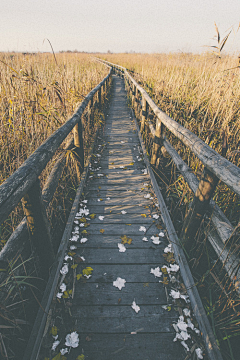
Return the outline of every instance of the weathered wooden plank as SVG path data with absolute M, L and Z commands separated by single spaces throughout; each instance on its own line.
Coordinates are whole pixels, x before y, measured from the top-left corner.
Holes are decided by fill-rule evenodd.
M 82 332 L 95 332 L 102 333 L 100 332 L 115 333 L 130 333 L 139 329 L 143 329 L 142 331 L 149 333 L 174 333 L 172 323 L 177 320 L 177 314 L 172 312 L 167 312 L 159 305 L 142 305 L 138 314 L 129 306 L 107 306 L 101 305 L 103 306 L 90 306 L 72 307 L 72 313 L 76 319 L 80 319 L 77 323 L 77 331 Z M 121 292 L 119 291 L 119 296 L 121 296 Z M 135 299 L 137 304 L 138 299 Z M 134 293 L 133 295 L 133 302 L 134 300 Z
M 100 232 L 103 228 L 105 236 L 106 235 L 118 235 L 116 234 L 123 235 L 135 235 L 140 233 L 144 235 L 145 233 L 141 231 L 142 232 L 139 231 L 140 225 L 138 224 L 133 224 L 127 225 L 128 223 L 126 219 L 126 224 L 93 224 L 86 228 L 87 232 L 90 234 L 101 234 Z M 146 224 L 144 221 L 141 226 L 145 226 L 147 230 L 147 234 L 150 235 L 158 234 L 159 232 L 155 225 Z
M 101 203 L 103 202 L 100 202 L 100 203 L 93 206 L 93 204 L 90 209 L 90 213 L 95 213 L 101 215 L 113 213 L 118 213 L 120 214 L 122 210 L 128 211 L 126 212 L 129 213 L 143 213 L 147 210 L 150 211 L 150 210 L 145 208 L 145 206 L 140 204 L 136 206 L 132 205 L 123 205 L 125 206 L 117 205 L 110 205 L 112 206 L 106 205 L 102 205 Z
M 88 360 L 124 360 L 128 359 L 147 360 L 185 360 L 186 354 L 181 344 L 177 342 L 173 344 L 173 339 L 174 337 L 172 333 L 162 333 L 150 334 L 142 332 L 141 327 L 139 332 L 133 335 L 128 333 L 124 334 L 108 334 L 90 333 L 84 332 L 80 334 L 80 338 L 82 350 Z M 69 360 L 75 360 L 79 354 L 79 349 L 71 349 L 71 353 L 67 355 Z
M 86 243 L 82 244 L 76 243 L 75 245 L 79 248 L 91 247 L 92 248 L 96 247 L 101 248 L 111 248 L 118 249 L 118 245 L 117 244 L 121 242 L 121 239 L 119 235 L 104 235 L 104 234 L 100 236 L 92 235 L 91 234 L 87 236 L 88 240 Z M 130 245 L 126 243 L 125 247 L 127 248 L 131 247 L 131 249 L 140 248 L 144 249 L 148 249 L 149 247 L 153 246 L 152 241 L 150 238 L 150 236 L 146 235 L 148 241 L 142 241 L 143 235 L 139 234 L 140 235 L 131 235 L 132 242 Z
M 165 288 L 160 283 L 157 287 L 155 283 L 147 283 L 143 282 L 139 283 L 128 283 L 120 292 L 118 288 L 114 287 L 112 282 L 109 283 L 81 283 L 77 286 L 76 291 L 74 297 L 74 303 L 80 306 L 89 305 L 118 305 L 118 304 L 131 306 L 133 299 L 133 294 L 137 294 L 137 301 L 138 306 L 151 304 L 158 305 L 166 305 L 167 303 Z
M 110 198 L 105 198 L 107 199 L 102 198 L 97 198 L 99 197 L 93 198 L 89 198 L 87 195 L 86 199 L 88 199 L 88 206 L 102 205 L 112 206 L 119 205 L 125 206 L 126 205 L 131 205 L 135 204 L 137 205 L 141 204 L 143 206 L 150 205 L 151 203 L 151 199 L 149 202 L 149 199 L 145 199 L 144 196 L 140 196 L 136 194 L 129 194 L 129 196 L 125 198 L 116 198 L 118 197 Z
M 128 191 L 128 190 L 132 192 L 137 191 L 141 191 L 142 187 L 143 189 L 144 187 L 143 183 L 130 183 L 128 182 L 127 186 L 122 184 L 103 184 L 99 185 L 95 182 L 94 184 L 92 181 L 91 185 L 91 189 L 88 190 L 92 191 L 91 190 L 95 191 L 98 190 L 102 191 L 106 191 L 110 193 L 116 191 L 124 191 L 122 192 Z M 145 180 L 144 183 L 148 183 L 149 181 L 150 180 Z M 100 185 L 100 190 L 99 188 Z
M 108 167 L 103 165 L 99 171 L 96 172 L 95 171 L 93 176 L 98 177 L 98 174 L 103 174 L 107 176 L 110 174 L 112 175 L 111 178 L 116 175 L 117 176 L 122 173 L 126 174 L 130 179 L 131 177 L 131 175 L 135 175 L 139 176 L 139 175 L 141 172 L 141 170 L 144 170 L 144 166 L 139 164 L 134 165 L 130 165 L 126 163 L 121 164 L 123 165 L 117 166 L 113 165 L 109 165 Z M 119 167 L 121 166 L 125 167 L 123 168 Z
M 133 249 L 129 246 L 125 252 L 119 252 L 116 245 L 116 249 L 107 249 L 97 248 L 93 249 L 85 247 L 78 249 L 77 253 L 85 258 L 84 265 L 105 264 L 144 264 L 159 263 L 159 265 L 164 265 L 163 248 L 167 245 L 162 243 L 158 245 L 151 244 L 154 246 L 143 252 L 143 249 Z M 119 272 L 121 272 L 121 266 L 117 266 L 119 267 Z
M 155 262 L 147 264 L 121 264 L 121 268 L 120 268 L 114 264 L 96 264 L 92 266 L 93 270 L 91 278 L 87 280 L 87 283 L 92 283 L 92 282 L 97 284 L 102 283 L 109 283 L 115 281 L 119 277 L 124 278 L 129 283 L 141 282 L 150 283 L 154 283 L 161 288 L 163 285 L 159 283 L 159 278 L 155 278 L 155 276 L 149 272 L 152 270 L 150 269 L 155 267 L 160 266 L 159 261 Z M 86 267 L 84 263 L 79 264 L 77 272 L 81 272 L 84 267 Z M 121 291 L 118 292 L 121 294 Z
M 143 217 L 140 213 L 138 214 L 111 214 L 104 215 L 104 219 L 102 220 L 99 219 L 99 214 L 93 219 L 88 221 L 90 224 L 90 228 L 91 228 L 93 224 L 99 224 L 103 225 L 110 224 L 123 224 L 123 225 L 127 223 L 136 224 L 141 224 L 141 226 L 144 222 L 144 226 L 148 226 L 156 222 L 155 221 L 150 214 L 150 216 Z M 144 211 L 144 214 L 141 214 L 144 215 L 145 213 Z
M 127 191 L 127 187 L 126 187 L 122 190 L 112 190 L 110 189 L 106 190 L 98 189 L 98 188 L 95 190 L 90 189 L 85 191 L 85 196 L 88 196 L 92 198 L 98 197 L 96 198 L 105 198 L 109 197 L 113 198 L 118 197 L 116 198 L 122 197 L 122 198 L 134 195 L 138 195 L 141 197 L 149 193 L 148 189 L 140 190 L 144 188 L 141 188 L 137 190 L 134 188 L 132 188 L 132 190 Z
M 110 173 L 105 176 L 109 182 L 111 181 L 115 182 L 119 180 L 125 179 L 126 184 L 129 179 L 132 182 L 138 181 L 139 182 L 143 182 L 145 181 L 144 178 L 145 175 L 141 174 L 132 174 L 127 172 L 130 170 L 125 170 L 119 169 L 119 172 L 116 168 L 116 171 Z M 100 173 L 102 172 L 98 171 L 100 172 L 95 175 L 99 177 L 100 177 L 100 182 L 102 176 L 97 175 L 99 174 L 103 174 L 104 175 L 104 172 Z M 102 177 L 104 178 L 104 176 Z

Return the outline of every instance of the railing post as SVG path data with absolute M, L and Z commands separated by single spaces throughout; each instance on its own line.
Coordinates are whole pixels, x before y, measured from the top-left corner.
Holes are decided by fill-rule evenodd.
M 38 254 L 41 266 L 41 273 L 44 279 L 48 279 L 49 274 L 49 270 L 52 265 L 54 261 L 54 254 L 52 242 L 50 232 L 50 228 L 42 198 L 40 183 L 40 181 L 38 178 L 29 191 L 22 199 L 22 204 L 25 215 L 26 216 L 30 239 L 36 249 L 37 254 Z
M 144 130 L 145 126 L 145 122 L 147 119 L 147 113 L 148 103 L 147 103 L 145 98 L 144 97 L 143 95 L 142 100 L 142 113 L 141 126 L 140 128 L 141 134 Z
M 90 129 L 92 129 L 93 121 L 94 110 L 93 105 L 94 104 L 93 97 L 92 97 L 90 101 L 88 107 L 89 105 L 88 114 L 88 122 Z
M 135 113 L 138 113 L 138 108 L 139 96 L 139 92 L 136 86 L 135 88 L 135 96 L 134 109 Z
M 102 91 L 101 90 L 101 86 L 97 93 L 97 96 L 98 108 L 101 109 L 101 95 Z
M 136 87 L 133 83 L 132 85 L 132 107 L 134 110 L 135 100 Z
M 152 149 L 151 164 L 154 165 L 155 165 L 158 157 L 158 152 L 161 145 L 162 139 L 161 140 L 162 132 L 162 125 L 161 121 L 157 118 L 156 125 L 155 136 L 153 142 Z
M 75 125 L 74 130 L 74 148 L 75 146 L 74 152 L 76 160 L 76 168 L 78 180 L 80 181 L 81 177 L 81 174 L 84 170 L 84 156 L 83 139 L 82 133 L 83 131 L 81 118 L 78 123 Z
M 191 251 L 193 247 L 193 241 L 197 232 L 199 228 L 204 215 L 208 207 L 210 200 L 212 197 L 218 183 L 219 179 L 210 171 L 205 167 L 203 171 L 201 179 L 197 190 L 188 212 L 184 220 L 182 231 L 180 237 L 182 243 L 187 251 Z

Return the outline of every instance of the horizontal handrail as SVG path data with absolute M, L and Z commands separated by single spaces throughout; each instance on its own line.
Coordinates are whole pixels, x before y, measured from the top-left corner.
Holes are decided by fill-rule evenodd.
M 71 118 L 57 130 L 39 147 L 35 150 L 33 154 L 29 156 L 27 160 L 7 179 L 3 183 L 0 187 L 0 225 L 5 220 L 21 199 L 28 191 L 34 183 L 61 144 L 65 139 L 74 127 L 79 122 L 84 111 L 89 102 L 93 97 L 96 92 L 98 92 L 110 76 L 111 72 L 111 68 L 108 75 L 87 95 Z

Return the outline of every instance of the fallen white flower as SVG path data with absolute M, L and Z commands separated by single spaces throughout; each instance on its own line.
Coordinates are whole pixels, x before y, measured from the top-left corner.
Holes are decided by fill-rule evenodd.
M 170 244 L 164 249 L 164 253 L 172 252 L 172 245 Z
M 56 297 L 60 299 L 62 297 L 63 293 L 58 292 L 56 296 Z
M 184 299 L 188 304 L 190 301 L 188 295 L 180 295 L 180 298 Z
M 57 340 L 58 339 L 58 335 L 54 336 L 55 335 L 52 335 L 54 340 Z
M 124 210 L 121 211 L 122 214 L 126 214 L 127 212 Z
M 74 223 L 77 224 L 78 224 L 78 220 L 74 220 Z
M 198 349 L 195 349 L 195 353 L 196 353 L 198 359 L 203 359 L 203 353 L 201 349 L 200 348 L 196 348 Z
M 79 235 L 73 235 L 71 239 L 70 237 L 70 241 L 77 241 L 79 239 Z
M 104 218 L 104 216 L 99 216 L 100 217 L 98 217 L 100 221 L 101 219 L 101 222 Z
M 80 241 L 80 243 L 84 243 L 89 240 L 86 238 L 82 238 Z
M 180 334 L 180 336 L 183 338 L 181 339 L 185 341 L 189 338 L 191 338 L 190 333 L 189 335 L 186 331 L 181 331 Z
M 170 271 L 176 272 L 179 271 L 179 266 L 176 264 L 170 264 Z
M 162 273 L 160 270 L 160 267 L 156 267 L 155 269 L 151 268 L 150 274 L 151 273 L 156 277 L 161 277 Z
M 183 321 L 184 320 L 183 316 L 179 316 L 181 317 L 178 319 L 177 327 L 178 325 L 179 330 L 184 331 L 186 332 L 187 330 L 188 324 Z
M 86 275 L 85 273 L 84 277 L 87 279 L 88 279 L 93 275 Z
M 113 282 L 113 286 L 117 287 L 120 291 L 121 290 L 123 286 L 124 288 L 125 286 L 126 280 L 119 277 L 116 279 L 117 280 Z
M 64 283 L 62 283 L 60 287 L 60 289 L 62 292 L 66 291 L 66 284 Z
M 159 237 L 152 236 L 151 239 L 154 245 L 155 244 L 157 245 L 161 243 L 160 239 L 159 241 Z
M 123 141 L 121 141 L 121 143 L 126 143 Z
M 152 216 L 154 219 L 158 219 L 159 217 L 159 215 L 155 214 Z
M 52 350 L 55 351 L 56 347 L 60 344 L 60 342 L 58 339 L 56 342 L 55 340 L 52 346 Z
M 188 352 L 189 351 L 189 347 L 188 346 L 185 342 L 186 341 L 181 341 L 181 343 L 185 348 Z
M 146 232 L 146 227 L 142 226 L 140 226 L 139 231 Z
M 146 194 L 145 196 L 144 194 L 144 198 L 148 199 L 149 198 L 152 196 L 150 194 Z
M 64 275 L 68 273 L 68 266 L 69 265 L 65 264 L 60 271 L 61 274 Z
M 100 177 L 104 176 L 104 174 L 97 174 L 98 177 Z
M 118 243 L 119 252 L 125 252 L 126 250 L 126 246 L 125 248 L 124 244 Z
M 184 315 L 190 317 L 190 313 L 191 313 L 189 309 L 188 308 L 184 308 L 183 311 Z
M 164 235 L 165 237 L 164 232 L 160 232 L 159 235 L 160 237 L 164 237 Z
M 81 259 L 84 263 L 85 259 L 83 256 L 80 256 Z
M 72 260 L 72 257 L 68 255 L 67 254 L 64 258 L 65 261 L 69 260 L 68 259 Z
M 89 200 L 81 200 L 83 201 L 81 202 L 86 204 L 88 201 Z
M 140 311 L 140 307 L 137 305 L 135 301 L 134 300 L 131 306 L 133 310 L 137 313 Z
M 108 200 L 110 200 L 110 197 L 105 198 Z
M 65 341 L 65 345 L 70 347 L 74 348 L 78 347 L 79 343 L 79 337 L 76 331 L 75 332 L 71 332 L 73 333 L 67 335 Z
M 74 250 L 78 248 L 74 245 L 71 245 L 70 248 L 70 250 Z
M 148 241 L 147 237 L 143 237 L 142 240 L 146 242 Z
M 81 222 L 80 227 L 84 227 L 85 225 L 86 224 L 82 223 Z
M 60 351 L 61 355 L 66 355 L 64 354 L 68 353 L 68 349 L 66 347 L 65 349 L 61 349 Z
M 179 299 L 180 297 L 180 292 L 179 291 L 171 290 L 170 292 L 170 296 L 171 296 L 175 299 Z

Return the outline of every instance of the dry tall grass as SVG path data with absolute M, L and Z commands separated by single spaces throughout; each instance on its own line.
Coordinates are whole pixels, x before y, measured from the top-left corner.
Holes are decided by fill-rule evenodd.
M 26 54 L 16 53 L 0 53 L 0 184 L 14 172 L 27 158 L 33 151 L 70 117 L 84 98 L 108 73 L 108 69 L 104 66 L 93 61 L 90 55 L 78 53 L 63 53 L 54 55 L 49 53 Z M 71 179 L 71 174 L 65 174 L 65 178 L 71 181 L 67 190 L 63 180 L 54 198 L 55 204 L 54 208 L 63 208 L 62 215 L 66 220 L 65 204 L 67 196 L 72 198 L 73 194 L 69 195 L 73 187 L 77 185 L 75 175 Z M 11 214 L 1 228 L 0 249 L 22 217 L 22 211 L 19 209 Z M 49 172 L 50 166 L 42 174 L 42 183 L 46 178 Z

